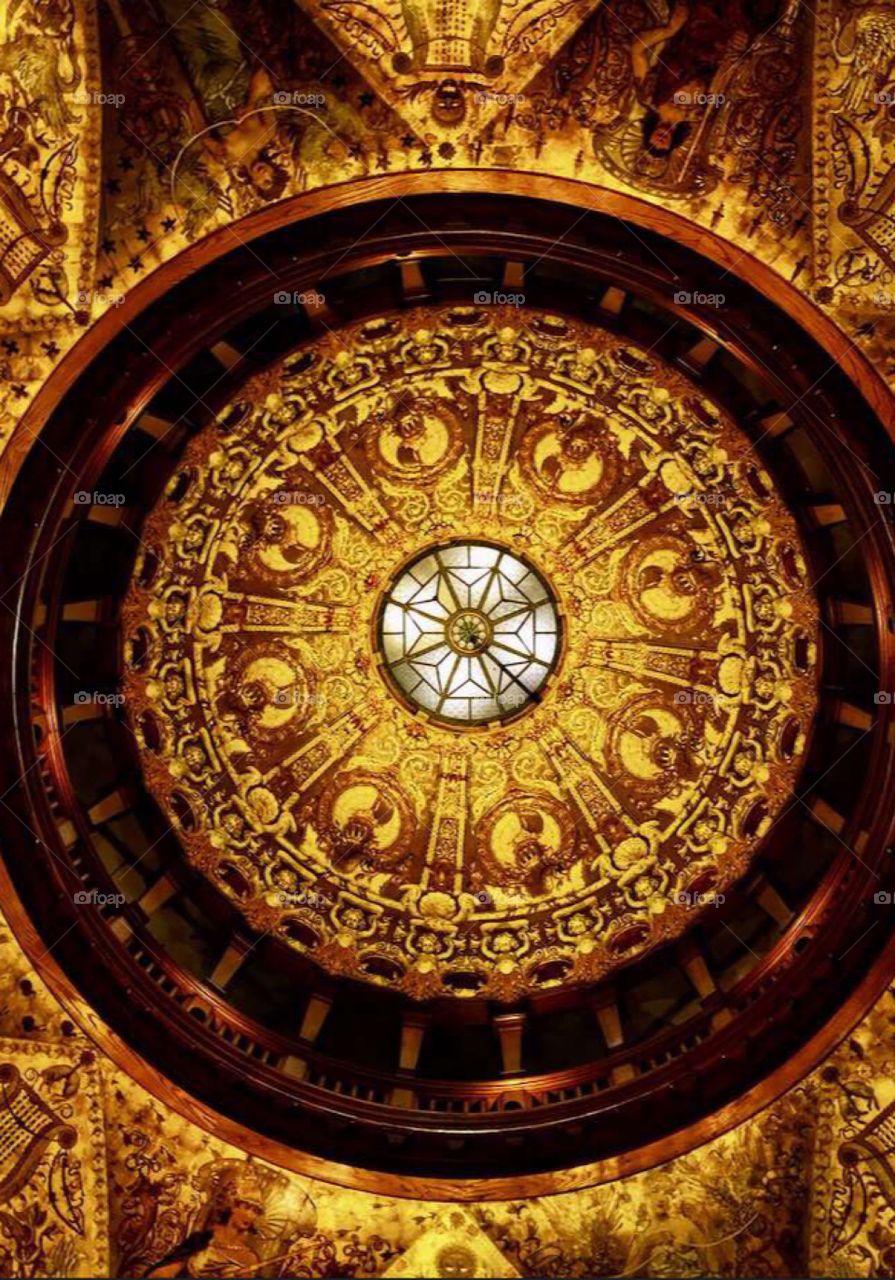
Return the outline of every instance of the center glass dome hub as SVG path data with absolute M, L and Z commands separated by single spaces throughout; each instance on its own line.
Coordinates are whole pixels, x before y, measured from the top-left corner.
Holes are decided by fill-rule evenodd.
M 398 573 L 381 599 L 377 622 L 377 643 L 386 680 L 405 704 L 435 720 L 455 727 L 480 726 L 514 717 L 536 704 L 559 658 L 562 628 L 555 595 L 536 568 L 515 552 L 495 544 L 477 541 L 457 541 L 425 550 Z

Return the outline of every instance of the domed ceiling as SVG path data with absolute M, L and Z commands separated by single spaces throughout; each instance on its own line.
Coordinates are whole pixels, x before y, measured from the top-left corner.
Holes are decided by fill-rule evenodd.
M 890 740 L 872 674 L 890 642 L 873 625 L 890 557 L 873 485 L 889 454 L 878 420 L 816 343 L 777 306 L 690 249 L 596 212 L 569 222 L 559 204 L 514 196 L 410 196 L 363 209 L 332 210 L 280 230 L 180 278 L 81 369 L 48 418 L 42 451 L 29 453 L 6 518 L 16 610 L 7 621 L 20 777 L 10 776 L 9 868 L 35 927 L 139 1071 L 153 1069 L 256 1141 L 372 1176 L 544 1176 L 594 1158 L 648 1160 L 775 1090 L 777 1076 L 833 1030 L 886 935 L 867 916 L 888 876 Z M 701 280 L 709 298 L 725 297 L 723 322 L 681 302 L 681 280 Z M 48 494 L 35 521 L 27 494 Z
M 719 5 L 708 0 L 450 0 L 152 0 L 15 0 L 0 17 L 0 406 L 0 701 L 8 710 L 0 761 L 1 929 L 0 1272 L 158 1274 L 239 1265 L 253 1274 L 703 1274 L 888 1274 L 895 1251 L 885 1169 L 894 1099 L 886 1037 L 895 887 L 895 608 L 892 205 L 893 5 L 831 0 Z M 235 1209 L 235 1255 L 217 1236 Z M 470 1216 L 439 1209 L 439 1200 L 470 1200 Z
M 508 1000 L 536 988 L 591 981 L 681 931 L 742 872 L 790 796 L 815 704 L 817 612 L 795 524 L 743 434 L 693 383 L 659 359 L 604 332 L 551 314 L 452 307 L 366 322 L 309 346 L 251 383 L 192 443 L 144 529 L 136 582 L 125 605 L 126 706 L 143 748 L 148 783 L 182 833 L 189 860 L 233 897 L 253 928 L 275 931 L 335 974 L 379 980 L 417 997 L 478 994 Z

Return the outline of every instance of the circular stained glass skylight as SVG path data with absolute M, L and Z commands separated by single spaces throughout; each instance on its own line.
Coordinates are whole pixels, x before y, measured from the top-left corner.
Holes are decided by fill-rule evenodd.
M 493 544 L 467 541 L 431 548 L 403 569 L 384 596 L 379 610 L 378 639 L 385 672 L 392 686 L 413 705 L 439 721 L 457 726 L 485 724 L 513 717 L 539 700 L 540 692 L 557 663 L 560 650 L 561 622 L 553 594 L 537 570 L 516 554 Z

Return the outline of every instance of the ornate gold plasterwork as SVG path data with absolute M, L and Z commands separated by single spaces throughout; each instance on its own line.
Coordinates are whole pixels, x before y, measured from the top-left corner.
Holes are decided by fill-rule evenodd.
M 445 3 L 434 0 L 389 0 L 374 6 L 352 0 L 314 0 L 302 6 L 387 102 L 424 138 L 431 130 L 458 129 L 472 115 L 481 130 L 521 95 L 520 90 L 600 4 L 598 0 L 525 0 L 520 3 L 505 3 L 501 0 L 480 0 L 477 4 Z
M 109 1228 L 107 1158 L 104 1139 L 103 1088 L 97 1056 L 83 1045 L 0 1038 L 0 1266 L 4 1275 L 91 1276 L 107 1274 L 109 1265 Z
M 414 996 L 479 993 L 506 999 L 537 987 L 592 979 L 685 928 L 706 894 L 719 893 L 741 874 L 790 794 L 814 703 L 816 609 L 794 523 L 744 434 L 683 375 L 609 333 L 542 312 L 460 307 L 423 309 L 366 322 L 307 346 L 252 383 L 192 443 L 143 532 L 144 549 L 125 609 L 126 697 L 150 786 L 179 827 L 187 856 L 239 904 L 253 927 L 277 932 L 333 972 L 394 984 Z M 535 706 L 515 721 L 459 730 L 421 714 L 383 678 L 376 620 L 381 597 L 422 550 L 474 540 L 510 549 L 548 581 L 564 623 L 562 663 Z

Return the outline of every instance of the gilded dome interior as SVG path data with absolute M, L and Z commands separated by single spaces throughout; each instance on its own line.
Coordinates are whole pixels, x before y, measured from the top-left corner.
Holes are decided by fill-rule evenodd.
M 191 442 L 145 528 L 133 587 L 125 605 L 126 699 L 151 786 L 180 830 L 189 859 L 237 902 L 250 925 L 277 933 L 334 974 L 385 983 L 416 998 L 477 994 L 507 1001 L 532 990 L 593 981 L 687 928 L 695 912 L 740 877 L 791 794 L 816 701 L 817 608 L 795 522 L 737 424 L 682 374 L 608 332 L 551 314 L 448 307 L 370 321 L 302 348 L 253 381 Z M 427 657 L 445 669 L 419 676 Z M 473 698 L 475 663 L 485 697 Z
M 225 1276 L 401 1278 L 883 1277 L 895 1274 L 895 385 L 895 0 L 0 0 L 0 1278 Z

